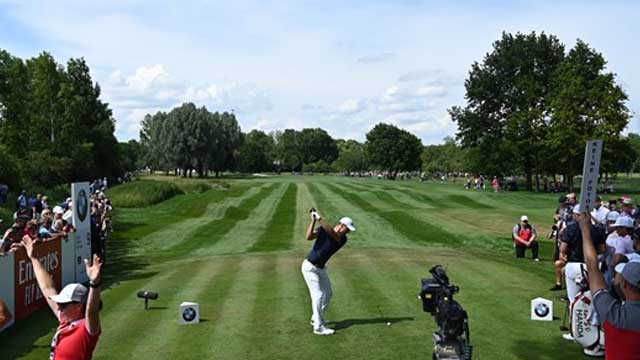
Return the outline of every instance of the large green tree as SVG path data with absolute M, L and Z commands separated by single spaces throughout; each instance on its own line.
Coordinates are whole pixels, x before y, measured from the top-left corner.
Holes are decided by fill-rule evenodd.
M 354 140 L 338 140 L 337 145 L 339 154 L 337 159 L 332 164 L 335 170 L 343 172 L 360 172 L 368 169 L 368 163 L 366 157 L 364 144 L 358 142 Z
M 272 170 L 275 152 L 275 142 L 273 138 L 260 130 L 253 130 L 245 136 L 243 145 L 239 148 L 239 170 L 243 172 L 263 172 Z
M 527 189 L 531 189 L 534 175 L 540 173 L 542 160 L 541 153 L 546 132 L 545 120 L 547 96 L 550 90 L 550 79 L 564 55 L 564 47 L 555 36 L 533 33 L 527 34 L 515 34 L 503 33 L 502 38 L 494 43 L 492 52 L 488 53 L 481 63 L 474 63 L 465 84 L 467 105 L 463 108 L 455 107 L 449 110 L 453 120 L 458 126 L 458 137 L 464 147 L 474 149 L 468 153 L 472 167 L 477 168 L 482 172 L 497 174 L 511 173 L 515 170 L 525 174 Z
M 423 147 L 420 140 L 414 135 L 393 125 L 380 123 L 366 134 L 365 153 L 372 166 L 379 170 L 385 171 L 390 179 L 395 179 L 399 171 L 410 171 L 419 170 L 421 163 L 420 157 L 422 153 Z
M 561 172 L 564 176 L 569 186 L 573 187 L 573 178 L 582 171 L 585 142 L 590 139 L 604 139 L 603 165 L 606 165 L 614 156 L 619 156 L 618 152 L 621 132 L 627 126 L 630 115 L 626 105 L 627 96 L 620 86 L 615 83 L 615 74 L 605 71 L 606 62 L 603 56 L 579 39 L 574 47 L 555 71 L 548 103 L 550 114 L 549 132 L 543 143 L 553 152 L 556 161 L 562 164 Z

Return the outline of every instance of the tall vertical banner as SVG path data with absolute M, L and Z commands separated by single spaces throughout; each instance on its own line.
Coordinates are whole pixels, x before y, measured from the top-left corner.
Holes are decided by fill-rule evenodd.
M 580 201 L 580 208 L 581 212 L 590 213 L 593 209 L 597 192 L 600 163 L 603 143 L 602 140 L 589 140 L 586 145 L 582 181 Z
M 90 197 L 89 182 L 81 182 L 79 183 L 73 183 L 71 187 L 72 192 L 73 214 L 73 225 L 75 229 L 75 261 L 76 271 L 75 282 L 84 282 L 88 280 L 84 263 L 84 259 L 90 259 L 91 255 L 91 240 L 90 207 L 89 197 Z

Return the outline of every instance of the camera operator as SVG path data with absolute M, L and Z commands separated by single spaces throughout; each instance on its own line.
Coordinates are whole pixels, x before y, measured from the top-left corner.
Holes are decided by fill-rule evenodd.
M 310 211 L 311 221 L 306 233 L 306 240 L 315 240 L 313 247 L 303 262 L 301 268 L 302 273 L 310 294 L 312 306 L 312 314 L 311 323 L 313 327 L 313 333 L 317 335 L 332 335 L 336 331 L 325 326 L 324 313 L 332 296 L 332 291 L 331 284 L 328 273 L 326 269 L 326 264 L 330 257 L 346 244 L 347 240 L 346 234 L 355 230 L 353 222 L 349 217 L 343 217 L 338 224 L 332 227 L 322 219 L 319 213 L 313 209 Z M 315 228 L 317 222 L 321 225 Z
M 582 242 L 583 240 L 581 231 L 577 221 L 580 214 L 580 207 L 578 203 L 572 210 L 572 218 L 562 236 L 560 248 L 560 261 L 566 262 L 565 269 L 565 280 L 566 284 L 568 301 L 571 302 L 581 290 L 581 284 L 584 279 L 583 274 L 584 259 Z M 589 223 L 592 234 L 598 236 L 592 236 L 598 247 L 599 253 L 604 253 L 606 250 L 604 242 L 604 230 L 601 235 L 598 228 L 593 226 Z M 567 340 L 573 340 L 571 333 L 563 334 L 563 337 Z
M 617 300 L 608 292 L 603 275 L 599 269 L 596 248 L 592 239 L 590 219 L 587 214 L 580 214 L 578 218 L 582 239 L 584 258 L 589 274 L 589 287 L 592 294 L 595 309 L 603 326 L 605 335 L 605 358 L 611 360 L 627 359 L 632 360 L 640 360 L 640 262 L 631 262 L 618 264 L 615 269 L 617 273 L 614 282 L 616 290 L 622 297 L 624 301 Z

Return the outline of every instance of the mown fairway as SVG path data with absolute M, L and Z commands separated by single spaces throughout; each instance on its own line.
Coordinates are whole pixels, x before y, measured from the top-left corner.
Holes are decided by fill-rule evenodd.
M 203 193 L 188 192 L 147 208 L 118 208 L 115 235 L 110 241 L 105 283 L 110 287 L 102 293 L 105 306 L 102 312 L 103 333 L 94 358 L 99 359 L 287 359 L 313 358 L 334 359 L 431 359 L 433 319 L 422 311 L 418 297 L 420 277 L 427 277 L 430 265 L 446 264 L 451 281 L 462 288 L 457 298 L 469 312 L 474 359 L 583 359 L 580 348 L 561 339 L 560 320 L 549 323 L 529 321 L 529 301 L 538 295 L 555 300 L 555 316 L 562 318 L 564 307 L 558 300 L 559 294 L 546 291 L 552 283 L 550 242 L 542 242 L 540 263 L 512 258 L 510 231 L 520 215 L 527 214 L 543 238 L 548 228 L 557 197 L 549 195 L 465 191 L 458 185 L 313 176 L 309 177 L 285 177 L 227 181 L 229 188 L 216 187 Z M 313 336 L 309 323 L 310 301 L 299 267 L 311 244 L 303 239 L 308 222 L 308 209 L 314 205 L 332 223 L 345 214 L 353 218 L 359 231 L 350 235 L 348 245 L 331 259 L 329 267 L 335 293 L 327 317 L 338 332 L 332 337 Z M 0 337 L 0 358 L 46 359 L 55 324 L 49 312 L 43 310 Z M 178 326 L 176 309 L 181 301 L 199 301 L 203 322 L 194 326 Z M 147 312 L 135 294 L 140 290 L 157 290 L 161 296 Z

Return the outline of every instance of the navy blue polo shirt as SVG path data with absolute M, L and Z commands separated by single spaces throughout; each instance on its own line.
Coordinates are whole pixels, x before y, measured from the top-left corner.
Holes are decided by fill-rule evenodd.
M 340 248 L 346 244 L 347 240 L 347 236 L 343 234 L 339 241 L 334 241 L 331 237 L 322 227 L 317 227 L 314 232 L 318 235 L 311 250 L 306 258 L 311 263 L 320 268 L 324 268 L 327 262 Z

